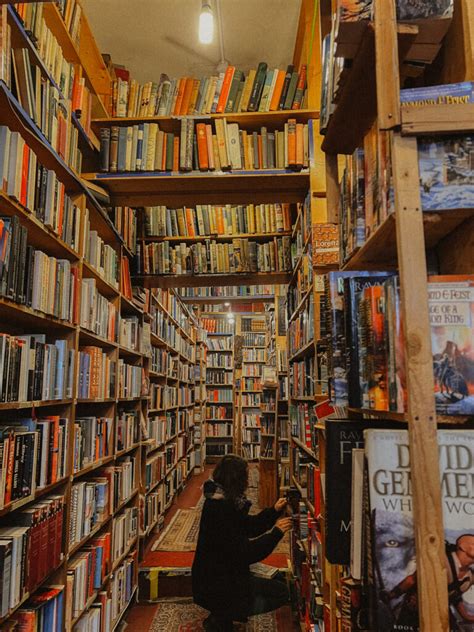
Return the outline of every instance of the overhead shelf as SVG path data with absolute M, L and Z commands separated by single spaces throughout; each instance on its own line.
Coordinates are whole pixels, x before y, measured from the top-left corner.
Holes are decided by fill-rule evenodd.
M 397 259 L 396 215 L 392 212 L 368 239 L 364 245 L 355 252 L 342 268 L 345 270 L 380 270 L 388 268 L 394 268 L 398 266 Z M 474 209 L 458 209 L 441 212 L 423 212 L 423 219 L 426 249 L 433 248 L 466 220 L 474 216 Z
M 358 51 L 348 72 L 335 109 L 329 121 L 322 148 L 327 154 L 351 154 L 362 144 L 364 137 L 373 124 L 377 115 L 377 102 L 375 68 L 375 31 L 372 22 L 366 28 Z M 417 36 L 418 30 L 417 26 L 399 24 L 397 28 L 398 34 L 399 60 L 403 61 Z
M 207 203 L 206 204 L 234 203 L 293 202 L 303 201 L 309 188 L 309 172 L 293 172 L 285 170 L 263 170 L 254 172 L 216 173 L 208 172 L 194 172 L 190 175 L 166 172 L 123 173 L 112 174 L 108 173 L 91 173 L 83 175 L 86 180 L 93 181 L 108 189 L 115 205 L 137 207 L 158 204 L 171 206 L 176 205 Z
M 456 133 L 470 132 L 474 131 L 474 103 L 467 104 L 435 105 L 426 105 L 419 107 L 401 107 L 402 130 L 402 134 L 407 135 L 442 134 L 447 133 L 451 134 Z
M 319 119 L 319 111 L 307 109 L 303 110 L 283 110 L 268 112 L 253 112 L 210 114 L 203 114 L 179 116 L 128 117 L 104 118 L 95 118 L 91 123 L 97 134 L 101 127 L 122 126 L 132 126 L 141 123 L 157 123 L 163 132 L 179 132 L 182 118 L 193 119 L 195 123 L 204 122 L 225 118 L 228 123 L 236 123 L 250 131 L 257 131 L 263 126 L 270 130 L 279 129 L 290 118 L 296 119 L 298 123 L 306 123 L 312 119 Z
M 158 287 L 166 289 L 171 288 L 196 287 L 237 286 L 243 285 L 282 284 L 287 283 L 290 275 L 285 272 L 263 272 L 259 273 L 240 273 L 228 274 L 224 273 L 212 274 L 182 275 L 137 275 L 133 278 L 134 282 L 148 288 Z

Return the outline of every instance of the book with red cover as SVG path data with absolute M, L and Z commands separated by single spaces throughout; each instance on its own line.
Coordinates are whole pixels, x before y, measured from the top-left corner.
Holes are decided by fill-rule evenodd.
M 235 66 L 228 66 L 225 73 L 219 98 L 216 111 L 218 113 L 224 112 L 227 102 L 235 70 Z

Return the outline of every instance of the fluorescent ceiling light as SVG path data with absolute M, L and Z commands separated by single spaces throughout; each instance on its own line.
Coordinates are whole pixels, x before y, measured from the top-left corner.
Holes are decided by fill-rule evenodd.
M 212 43 L 213 39 L 214 31 L 214 16 L 210 4 L 210 0 L 202 0 L 202 5 L 199 20 L 199 39 L 200 43 L 204 44 L 208 44 Z

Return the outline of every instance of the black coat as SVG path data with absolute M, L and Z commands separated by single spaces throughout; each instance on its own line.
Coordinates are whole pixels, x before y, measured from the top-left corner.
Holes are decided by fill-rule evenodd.
M 265 509 L 256 515 L 248 515 L 248 509 L 239 510 L 229 500 L 208 498 L 204 503 L 196 552 L 192 569 L 193 596 L 195 603 L 216 614 L 220 614 L 238 621 L 246 621 L 249 607 L 250 595 L 249 581 L 250 575 L 249 565 L 262 560 L 272 552 L 284 534 L 274 525 L 278 515 L 274 508 Z

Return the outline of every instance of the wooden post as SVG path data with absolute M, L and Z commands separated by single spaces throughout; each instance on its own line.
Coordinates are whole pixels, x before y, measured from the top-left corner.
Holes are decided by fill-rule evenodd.
M 374 18 L 375 26 L 376 72 L 377 101 L 379 125 L 380 129 L 390 129 L 400 124 L 400 89 L 398 43 L 395 4 L 394 0 L 375 0 L 374 4 L 375 10 Z
M 402 137 L 396 132 L 392 145 L 393 175 L 395 194 L 397 246 L 401 289 L 402 318 L 404 326 L 406 369 L 406 385 L 408 393 L 408 415 L 414 526 L 416 540 L 417 574 L 420 628 L 424 632 L 449 632 L 448 611 L 447 576 L 445 568 L 444 535 L 434 393 L 434 386 L 427 293 L 427 276 L 423 222 L 420 197 L 417 144 L 416 138 Z

